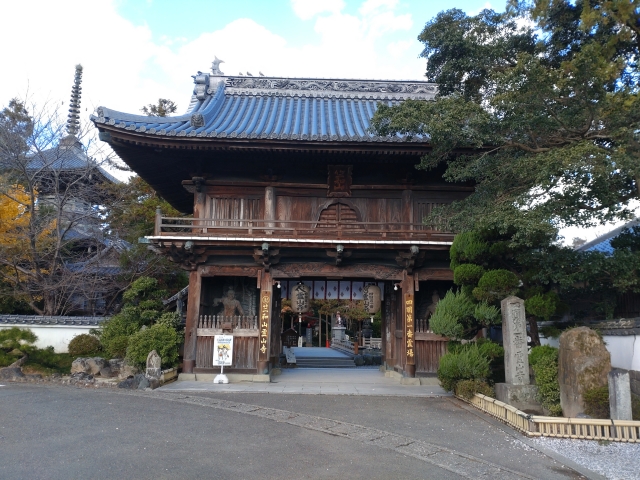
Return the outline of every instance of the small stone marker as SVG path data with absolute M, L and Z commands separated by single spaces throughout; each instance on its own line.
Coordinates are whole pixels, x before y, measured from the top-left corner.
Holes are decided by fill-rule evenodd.
M 161 375 L 161 358 L 154 349 L 148 355 L 146 365 L 146 377 L 155 379 L 159 380 Z
M 504 299 L 501 303 L 503 334 L 503 338 L 505 353 L 505 381 L 510 384 L 517 385 L 526 385 L 530 384 L 529 372 L 527 338 L 525 311 L 524 300 L 514 296 Z
M 632 403 L 630 385 L 630 376 L 628 371 L 623 369 L 615 368 L 610 371 L 608 375 L 610 410 L 610 416 L 612 420 L 632 420 Z
M 503 340 L 505 364 L 505 383 L 499 383 L 495 385 L 496 398 L 517 408 L 528 413 L 542 413 L 541 407 L 536 398 L 537 386 L 530 385 L 526 322 L 524 300 L 512 295 L 501 302 Z

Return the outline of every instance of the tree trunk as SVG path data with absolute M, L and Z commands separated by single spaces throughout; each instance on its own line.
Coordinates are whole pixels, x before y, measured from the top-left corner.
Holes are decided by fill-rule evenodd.
M 539 346 L 541 345 L 538 328 L 537 321 L 534 316 L 529 316 L 528 318 L 529 330 L 529 334 L 531 338 L 531 342 L 532 346 Z

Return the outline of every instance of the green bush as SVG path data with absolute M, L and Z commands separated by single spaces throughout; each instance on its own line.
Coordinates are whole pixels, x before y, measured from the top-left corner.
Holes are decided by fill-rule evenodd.
M 129 337 L 139 331 L 141 326 L 141 320 L 130 312 L 130 307 L 124 307 L 121 312 L 103 323 L 100 329 L 96 332 L 99 336 L 100 341 L 109 358 L 124 358 L 128 345 Z
M 636 421 L 640 421 L 640 397 L 632 393 L 631 395 L 632 397 L 632 419 Z
M 448 337 L 455 338 L 462 338 L 465 334 L 465 327 L 471 322 L 475 308 L 473 300 L 461 292 L 454 292 L 449 290 L 444 298 L 439 301 L 434 314 L 430 317 L 429 324 L 434 333 Z
M 590 389 L 583 393 L 583 398 L 585 406 L 585 413 L 593 418 L 602 419 L 606 419 L 610 418 L 610 412 L 609 393 L 608 386 L 603 386 Z
M 490 270 L 483 274 L 478 283 L 477 287 L 473 289 L 473 295 L 477 300 L 492 303 L 499 301 L 517 292 L 520 281 L 516 274 L 510 271 L 501 269 Z
M 462 380 L 456 383 L 455 389 L 456 395 L 457 395 L 468 400 L 472 398 L 474 394 L 479 393 L 491 397 L 495 397 L 495 393 L 493 388 L 486 382 L 481 380 Z
M 441 357 L 437 375 L 443 388 L 448 391 L 455 391 L 456 384 L 461 380 L 485 380 L 490 374 L 489 359 L 483 355 L 477 345 L 473 344 L 469 344 L 456 353 L 448 353 Z
M 558 297 L 554 292 L 549 292 L 545 294 L 538 294 L 526 300 L 525 301 L 525 309 L 527 313 L 537 317 L 548 321 L 552 315 L 556 312 Z
M 562 411 L 560 401 L 560 390 L 558 380 L 558 349 L 546 345 L 533 347 L 529 356 L 529 362 L 533 369 L 535 376 L 535 381 L 538 388 L 538 399 L 541 403 L 543 407 L 549 411 L 551 416 L 562 416 Z
M 144 368 L 149 352 L 155 350 L 161 358 L 163 368 L 169 368 L 177 365 L 179 344 L 182 342 L 182 336 L 174 329 L 165 325 L 160 324 L 156 324 L 150 327 L 142 329 L 129 338 L 128 345 L 126 352 L 126 359 L 132 364 Z
M 49 375 L 53 373 L 69 374 L 71 369 L 71 365 L 74 359 L 70 354 L 64 353 L 55 353 L 53 347 L 49 346 L 44 349 L 36 349 L 30 353 L 28 359 L 23 367 L 27 372 L 38 373 L 45 375 Z
M 167 326 L 176 330 L 178 330 L 180 326 L 180 315 L 176 312 L 166 312 L 161 315 L 156 322 L 156 324 L 163 325 Z
M 101 352 L 102 348 L 100 341 L 96 336 L 87 334 L 76 335 L 69 343 L 68 348 L 68 353 L 73 357 L 81 357 L 96 356 Z
M 486 327 L 491 325 L 495 325 L 501 323 L 501 313 L 499 309 L 494 306 L 489 305 L 485 302 L 481 302 L 475 306 L 474 312 L 473 316 L 477 322 Z
M 455 238 L 450 249 L 451 268 L 453 269 L 463 263 L 479 262 L 489 249 L 489 244 L 481 239 L 481 237 L 474 231 L 459 233 Z
M 454 272 L 454 283 L 457 285 L 476 285 L 484 273 L 485 271 L 483 267 L 479 265 L 473 264 L 462 264 L 455 267 Z
M 477 342 L 480 353 L 486 357 L 491 361 L 495 359 L 500 359 L 504 358 L 504 348 L 497 343 L 487 340 L 483 339 L 479 339 Z

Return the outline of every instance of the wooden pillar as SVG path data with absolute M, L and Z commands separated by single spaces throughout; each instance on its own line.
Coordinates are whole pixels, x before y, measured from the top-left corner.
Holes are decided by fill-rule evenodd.
M 260 324 L 258 351 L 257 374 L 269 374 L 269 361 L 270 347 L 269 343 L 270 335 L 272 308 L 272 296 L 273 284 L 270 272 L 263 271 L 261 277 L 260 302 L 259 320 Z
M 264 212 L 265 220 L 274 220 L 276 215 L 276 200 L 274 188 L 270 186 L 265 187 Z M 269 228 L 275 226 L 274 222 L 265 221 L 265 227 Z M 271 234 L 274 232 L 270 230 L 267 230 L 266 233 Z
M 413 230 L 413 225 L 414 221 L 413 216 L 413 194 L 411 190 L 403 190 L 401 199 L 402 203 L 402 222 L 406 224 L 412 224 L 410 225 L 404 225 L 402 230 Z
M 206 233 L 206 228 L 203 221 L 198 222 L 196 219 L 204 219 L 206 216 L 205 212 L 206 204 L 206 188 L 204 184 L 204 179 L 195 176 L 193 180 L 196 186 L 196 190 L 194 194 L 194 207 L 193 211 L 194 225 L 195 227 L 199 227 L 198 230 Z
M 201 294 L 201 274 L 197 269 L 190 272 L 189 277 L 189 283 L 188 300 L 185 331 L 185 336 L 183 360 L 183 373 L 192 373 L 196 363 L 197 335 L 197 326 L 200 312 Z
M 415 377 L 415 310 L 414 279 L 414 275 L 407 275 L 402 283 L 402 307 L 404 331 L 404 341 L 403 345 L 404 355 L 404 370 L 407 377 Z

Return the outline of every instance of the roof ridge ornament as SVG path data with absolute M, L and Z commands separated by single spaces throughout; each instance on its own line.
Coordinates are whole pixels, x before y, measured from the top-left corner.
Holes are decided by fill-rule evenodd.
M 74 84 L 71 92 L 70 105 L 66 128 L 69 135 L 75 137 L 79 130 L 80 121 L 79 120 L 80 110 L 81 92 L 82 88 L 81 87 L 83 68 L 81 64 L 77 64 L 75 68 Z
M 219 59 L 214 54 L 214 60 L 212 63 L 211 71 L 212 69 L 212 75 L 217 76 L 221 76 L 225 74 L 219 68 L 220 63 L 225 63 L 223 60 Z

